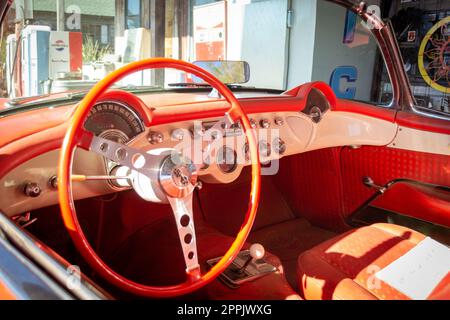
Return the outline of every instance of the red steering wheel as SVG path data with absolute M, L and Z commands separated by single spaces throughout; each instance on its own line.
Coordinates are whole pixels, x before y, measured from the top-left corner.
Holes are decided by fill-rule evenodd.
M 208 72 L 187 62 L 163 58 L 154 58 L 131 63 L 113 72 L 96 84 L 79 104 L 70 120 L 60 153 L 58 173 L 58 186 L 59 200 L 63 221 L 76 247 L 93 269 L 109 282 L 126 291 L 143 297 L 171 297 L 187 294 L 204 286 L 221 274 L 235 258 L 244 245 L 255 219 L 260 193 L 260 165 L 257 144 L 249 120 L 238 101 L 229 88 Z M 203 79 L 216 89 L 229 102 L 230 107 L 226 115 L 232 121 L 241 121 L 248 143 L 252 168 L 251 190 L 248 208 L 243 224 L 232 245 L 217 264 L 203 275 L 198 264 L 194 224 L 192 212 L 192 193 L 195 187 L 197 177 L 196 168 L 188 158 L 173 162 L 167 155 L 156 156 L 148 154 L 145 150 L 141 150 L 95 136 L 84 129 L 84 123 L 90 110 L 94 104 L 111 85 L 126 76 L 137 71 L 159 68 L 170 68 L 180 70 Z M 77 147 L 97 153 L 118 164 L 132 169 L 158 185 L 160 190 L 164 193 L 173 209 L 186 266 L 187 281 L 181 284 L 161 287 L 144 285 L 132 281 L 120 275 L 110 268 L 95 252 L 86 238 L 78 221 L 73 199 L 72 188 L 73 177 L 71 171 L 74 152 Z

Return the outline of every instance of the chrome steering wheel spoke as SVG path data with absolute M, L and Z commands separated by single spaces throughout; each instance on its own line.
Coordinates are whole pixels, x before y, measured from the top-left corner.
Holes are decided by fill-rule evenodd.
M 90 144 L 88 150 L 98 154 L 118 164 L 129 168 L 144 175 L 152 180 L 158 180 L 158 170 L 154 169 L 161 160 L 161 157 L 149 154 L 146 152 L 109 140 L 94 135 Z
M 177 198 L 167 197 L 172 209 L 176 223 L 179 239 L 181 245 L 186 267 L 186 272 L 192 282 L 200 277 L 200 268 L 198 260 L 195 229 L 194 225 L 193 206 L 193 194 L 192 192 L 183 198 Z

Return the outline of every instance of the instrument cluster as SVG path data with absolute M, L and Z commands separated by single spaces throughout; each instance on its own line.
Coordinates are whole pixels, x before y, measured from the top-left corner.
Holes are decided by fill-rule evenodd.
M 243 167 L 250 164 L 250 156 L 248 143 L 240 122 L 229 124 L 223 119 L 213 119 L 186 123 L 162 125 L 146 129 L 138 113 L 125 103 L 114 101 L 103 101 L 95 104 L 89 113 L 84 125 L 85 129 L 100 137 L 123 144 L 127 144 L 140 134 L 145 132 L 145 142 L 151 144 L 151 149 L 164 148 L 175 148 L 179 144 L 185 142 L 187 138 L 193 138 L 201 136 L 216 129 L 220 130 L 222 139 L 218 148 L 215 142 L 215 152 L 209 152 L 213 143 L 208 141 L 201 146 L 202 160 L 200 175 L 213 177 L 212 181 L 225 182 L 234 180 L 240 173 Z M 288 145 L 282 137 L 281 130 L 286 123 L 284 116 L 268 114 L 260 117 L 254 116 L 249 119 L 257 138 L 260 160 L 262 164 L 268 164 L 272 160 L 282 157 L 287 151 Z M 116 164 L 106 161 L 107 171 L 112 172 Z
M 115 101 L 106 101 L 104 102 L 99 102 L 92 107 L 85 122 L 85 129 L 100 137 L 120 143 L 125 144 L 141 133 L 145 130 L 143 123 L 138 114 L 130 107 L 125 104 Z
M 145 126 L 137 113 L 130 107 L 120 102 L 114 101 L 105 101 L 95 104 L 89 113 L 85 124 L 85 128 L 96 135 L 116 142 L 125 144 L 146 130 Z M 225 174 L 233 173 L 242 165 L 248 164 L 250 160 L 249 149 L 240 121 L 229 125 L 223 120 L 202 121 L 199 125 L 192 126 L 187 130 L 192 137 L 204 134 L 215 126 L 221 129 L 224 145 L 213 155 L 218 169 Z M 261 162 L 266 163 L 273 159 L 277 159 L 285 154 L 287 150 L 287 144 L 280 135 L 280 130 L 285 124 L 285 119 L 279 115 L 272 117 L 263 117 L 259 119 L 249 118 L 251 126 L 258 137 L 258 147 Z M 148 134 L 148 142 L 155 147 L 159 145 L 167 146 L 183 140 L 187 136 L 186 132 L 177 127 L 169 133 L 152 129 Z M 205 157 L 202 170 L 209 169 L 211 161 L 210 157 Z
M 153 127 L 148 135 L 148 140 L 154 148 L 173 148 L 177 145 L 187 143 L 188 145 L 198 137 L 203 137 L 201 148 L 203 162 L 199 174 L 207 182 L 209 176 L 211 182 L 219 182 L 224 183 L 232 181 L 238 177 L 243 167 L 251 164 L 249 146 L 240 121 L 229 125 L 225 119 L 213 119 L 188 123 L 170 124 Z M 269 164 L 272 160 L 276 160 L 287 154 L 289 145 L 285 139 L 290 133 L 287 123 L 286 114 L 268 114 L 254 115 L 249 118 L 251 126 L 257 139 L 260 160 L 263 165 Z M 222 139 L 218 139 L 215 135 L 216 130 L 220 132 Z M 198 144 L 193 148 L 199 148 Z

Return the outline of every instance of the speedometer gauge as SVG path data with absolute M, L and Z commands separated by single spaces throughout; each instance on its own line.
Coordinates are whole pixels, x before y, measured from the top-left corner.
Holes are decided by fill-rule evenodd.
M 125 143 L 132 139 L 139 134 L 144 131 L 143 124 L 135 112 L 127 106 L 117 102 L 102 102 L 93 106 L 93 107 L 90 111 L 85 124 L 85 128 L 97 136 L 100 136 L 106 139 L 121 143 Z

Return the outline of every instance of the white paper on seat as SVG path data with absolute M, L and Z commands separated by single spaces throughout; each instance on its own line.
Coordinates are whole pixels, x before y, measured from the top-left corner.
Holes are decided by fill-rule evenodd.
M 446 246 L 432 239 L 427 237 L 408 252 L 375 274 L 376 277 L 404 294 L 414 300 L 423 300 L 427 298 L 436 287 L 450 271 L 450 249 Z

